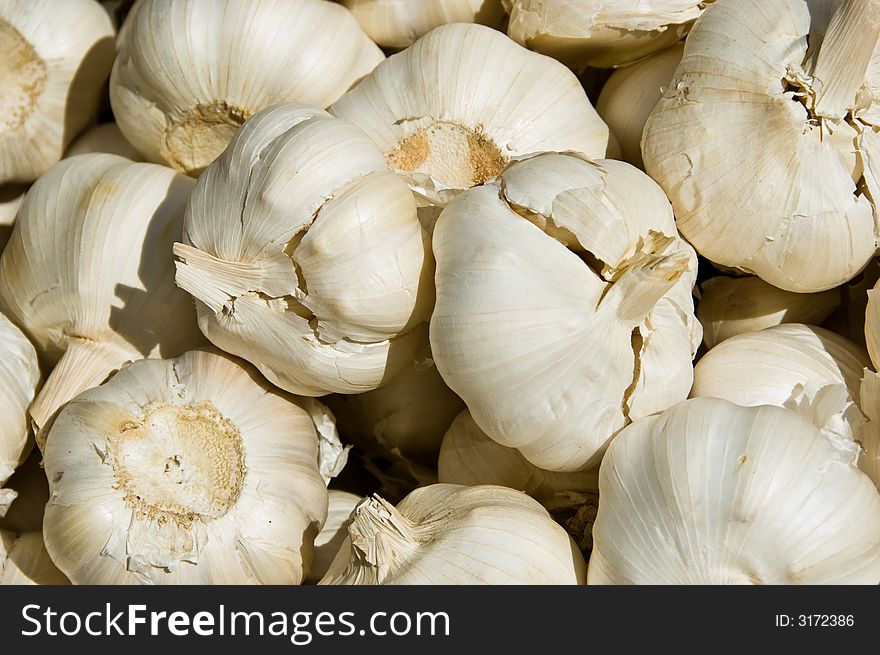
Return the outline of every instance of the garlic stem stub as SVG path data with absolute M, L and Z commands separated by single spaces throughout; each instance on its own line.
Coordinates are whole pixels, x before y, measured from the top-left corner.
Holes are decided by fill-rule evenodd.
M 348 526 L 353 509 L 361 502 L 362 497 L 348 492 L 336 490 L 328 490 L 328 509 L 326 521 L 315 539 L 314 546 L 314 560 L 308 574 L 303 582 L 307 584 L 317 584 L 326 573 L 348 535 Z
M 65 402 L 82 391 L 100 383 L 127 361 L 156 356 L 174 356 L 204 343 L 190 298 L 174 285 L 171 246 L 180 235 L 184 209 L 194 181 L 166 167 L 134 162 L 112 154 L 88 154 L 61 161 L 30 188 L 19 212 L 12 237 L 0 260 L 0 309 L 23 330 L 35 346 L 43 364 L 52 371 L 29 411 L 41 449 L 50 419 Z
M 555 523 L 543 507 L 524 493 L 497 486 L 464 487 L 459 485 L 438 484 L 417 488 L 395 507 L 376 495 L 364 499 L 353 509 L 346 539 L 320 585 L 454 584 L 583 584 L 585 569 L 583 557 L 563 528 Z
M 463 192 L 443 210 L 432 237 L 436 264 L 436 304 L 431 320 L 430 339 L 434 359 L 444 380 L 466 403 L 476 424 L 500 445 L 515 448 L 536 467 L 559 472 L 585 470 L 597 465 L 610 438 L 632 419 L 664 409 L 688 396 L 693 376 L 692 360 L 701 339 L 701 329 L 693 314 L 692 290 L 696 274 L 696 255 L 676 233 L 671 207 L 659 187 L 635 167 L 615 160 L 590 160 L 580 155 L 546 153 L 512 163 L 495 182 Z
M 324 0 L 248 0 L 142 0 L 134 6 L 121 31 L 118 54 L 110 81 L 110 98 L 115 118 L 126 139 L 150 161 L 162 163 L 195 177 L 222 153 L 242 122 L 268 106 L 293 101 L 324 107 L 336 100 L 356 81 L 371 71 L 385 57 L 343 6 Z
M 380 46 L 398 49 L 405 48 L 431 30 L 439 26 L 451 23 L 477 23 L 491 27 L 500 27 L 506 16 L 500 0 L 419 0 L 415 2 L 401 2 L 397 0 L 341 0 L 341 4 L 350 10 L 367 35 Z
M 434 29 L 404 51 L 391 56 L 330 107 L 330 112 L 360 127 L 377 143 L 391 169 L 403 176 L 424 205 L 444 206 L 457 191 L 479 185 L 498 175 L 511 158 L 535 152 L 572 150 L 594 157 L 604 157 L 609 139 L 609 130 L 593 108 L 575 75 L 560 63 L 522 48 L 494 29 L 474 24 L 449 24 Z
M 778 288 L 796 292 L 818 292 L 843 284 L 861 271 L 876 252 L 878 212 L 874 198 L 880 197 L 880 47 L 880 4 L 875 0 L 844 0 L 833 5 L 792 0 L 717 0 L 708 7 L 687 38 L 683 57 L 672 81 L 647 120 L 642 146 L 645 169 L 665 190 L 675 210 L 679 230 L 700 253 L 714 263 L 755 274 Z
M 318 466 L 318 438 L 311 417 L 292 397 L 268 385 L 250 366 L 217 352 L 191 351 L 173 360 L 144 359 L 119 371 L 107 384 L 86 391 L 66 405 L 53 425 L 43 457 L 51 492 L 44 519 L 45 544 L 54 562 L 76 584 L 299 584 L 311 561 L 313 540 L 327 514 L 327 491 Z
M 693 21 L 699 17 L 706 3 L 702 0 L 652 0 L 648 2 L 624 0 L 504 0 L 505 7 L 510 15 L 507 33 L 512 39 L 529 48 L 558 59 L 578 71 L 586 67 L 603 68 L 620 66 L 632 63 L 670 46 L 684 37 Z
M 0 586 L 9 585 L 70 585 L 69 580 L 59 571 L 50 558 L 46 550 L 41 533 L 37 530 L 19 535 L 0 529 Z
M 720 399 L 700 398 L 686 401 L 662 413 L 639 420 L 621 432 L 610 445 L 600 468 L 600 504 L 593 528 L 593 549 L 589 565 L 588 584 L 875 584 L 880 583 L 880 495 L 867 476 L 856 467 L 854 455 L 796 413 L 774 406 L 742 407 Z
M 0 81 L 3 91 L 0 95 L 0 186 L 11 182 L 26 183 L 33 181 L 60 160 L 66 147 L 97 113 L 103 86 L 109 75 L 115 54 L 115 32 L 108 15 L 96 0 L 1 0 L 0 12 Z
M 422 334 L 416 328 L 427 319 L 433 302 L 433 264 L 428 239 L 417 218 L 415 200 L 405 183 L 387 169 L 381 153 L 362 130 L 317 108 L 292 103 L 263 110 L 245 123 L 222 156 L 199 178 L 186 211 L 183 243 L 174 244 L 178 285 L 196 298 L 199 324 L 206 337 L 218 347 L 252 362 L 275 386 L 306 396 L 370 391 L 391 379 L 411 361 Z

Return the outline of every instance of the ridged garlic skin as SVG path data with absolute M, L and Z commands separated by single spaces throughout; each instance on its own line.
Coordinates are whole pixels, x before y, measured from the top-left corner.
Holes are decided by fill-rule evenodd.
M 755 276 L 734 278 L 719 276 L 708 280 L 701 285 L 700 296 L 696 312 L 703 329 L 704 343 L 710 349 L 730 337 L 786 323 L 799 323 L 819 325 L 841 305 L 841 292 L 837 288 L 813 294 L 794 293 L 777 288 Z
M 115 123 L 103 123 L 87 130 L 72 143 L 65 154 L 65 158 L 80 154 L 100 152 L 118 155 L 134 161 L 143 161 L 143 157 L 125 138 Z
M 23 329 L 38 351 L 43 364 L 54 368 L 29 411 L 37 430 L 37 442 L 42 448 L 42 430 L 62 404 L 82 391 L 100 383 L 127 361 L 156 356 L 174 356 L 203 343 L 190 298 L 173 284 L 172 244 L 180 235 L 184 209 L 194 181 L 164 166 L 132 162 L 114 154 L 86 154 L 62 161 L 32 185 L 17 216 L 16 228 L 0 260 L 0 310 Z
M 654 0 L 634 2 L 630 0 L 503 0 L 510 17 L 507 35 L 519 43 L 560 60 L 578 70 L 586 67 L 605 68 L 628 64 L 666 48 L 678 41 L 686 34 L 690 23 L 700 16 L 704 2 L 700 0 Z
M 30 434 L 27 418 L 27 409 L 39 387 L 41 376 L 36 351 L 25 335 L 8 319 L 0 313 L 0 516 L 5 515 L 5 510 L 12 499 L 7 490 L 1 488 L 27 456 L 30 448 L 26 448 Z
M 808 421 L 789 410 L 771 406 L 741 407 L 720 399 L 703 398 L 686 401 L 664 412 L 633 423 L 613 440 L 600 467 L 600 503 L 592 534 L 594 547 L 589 565 L 588 584 L 877 584 L 880 580 L 880 495 L 868 478 L 855 466 L 851 451 L 842 449 Z
M 428 317 L 433 299 L 433 265 L 428 238 L 417 219 L 415 200 L 404 182 L 386 169 L 382 154 L 362 130 L 319 109 L 289 103 L 265 110 L 246 122 L 222 156 L 199 179 L 187 209 L 183 243 L 175 245 L 177 284 L 196 298 L 199 324 L 207 338 L 222 349 L 250 361 L 275 385 L 300 395 L 319 396 L 332 392 L 359 393 L 374 389 L 408 365 L 419 343 L 420 331 L 414 329 Z
M 348 525 L 351 513 L 356 505 L 361 502 L 362 497 L 351 493 L 337 490 L 328 490 L 328 508 L 326 521 L 314 541 L 314 558 L 308 574 L 303 582 L 307 584 L 317 584 L 326 573 L 348 535 Z
M 434 28 L 448 23 L 477 23 L 493 27 L 499 27 L 506 15 L 500 0 L 423 0 L 404 2 L 397 0 L 341 0 L 341 4 L 350 10 L 368 36 L 381 46 L 395 48 L 405 48 Z
M 463 487 L 458 485 L 438 484 L 416 489 L 395 507 L 376 495 L 366 498 L 354 509 L 348 529 L 348 536 L 320 585 L 454 584 L 459 585 L 492 584 L 582 584 L 586 575 L 583 557 L 563 528 L 557 524 L 540 504 L 523 493 L 498 486 Z
M 293 101 L 324 107 L 336 100 L 357 80 L 371 71 L 384 57 L 380 49 L 366 36 L 350 13 L 341 6 L 325 0 L 141 0 L 127 17 L 119 41 L 119 52 L 111 75 L 110 96 L 114 115 L 123 134 L 147 159 L 196 176 L 221 153 L 242 123 L 253 114 L 272 105 Z
M 868 420 L 858 435 L 859 442 L 862 448 L 858 461 L 860 469 L 866 473 L 880 491 L 880 375 L 871 370 L 865 369 L 861 385 L 859 399 L 860 407 Z
M 173 360 L 143 359 L 118 372 L 108 383 L 82 393 L 61 411 L 51 430 L 43 458 L 51 492 L 44 520 L 45 543 L 54 562 L 76 584 L 299 584 L 311 560 L 312 538 L 326 517 L 327 491 L 318 467 L 318 438 L 308 411 L 299 406 L 294 398 L 268 385 L 251 367 L 224 354 L 192 350 Z
M 9 585 L 66 585 L 70 584 L 66 577 L 61 573 L 50 559 L 45 547 L 42 536 L 39 531 L 25 533 L 20 536 L 0 529 L 0 586 Z
M 384 154 L 390 168 L 403 176 L 424 204 L 444 205 L 457 191 L 479 185 L 498 175 L 512 157 L 543 151 L 577 151 L 593 157 L 604 157 L 609 139 L 608 128 L 599 117 L 574 74 L 557 61 L 529 52 L 492 28 L 471 24 L 454 24 L 437 27 L 401 53 L 391 56 L 329 108 L 331 113 L 360 127 L 374 140 Z
M 515 449 L 502 446 L 487 436 L 474 421 L 468 410 L 464 410 L 456 418 L 443 438 L 438 461 L 438 482 L 471 486 L 484 485 L 498 485 L 522 491 L 549 508 L 570 504 L 566 492 L 595 492 L 598 488 L 598 467 L 584 471 L 569 473 L 559 473 L 540 469 L 529 462 Z
M 871 127 L 880 123 L 880 48 L 875 48 L 880 21 L 875 3 L 846 0 L 832 6 L 800 0 L 718 0 L 709 6 L 687 38 L 684 55 L 672 82 L 647 120 L 642 150 L 646 171 L 665 189 L 675 210 L 678 228 L 701 254 L 715 263 L 757 275 L 776 287 L 795 292 L 819 292 L 841 284 L 855 276 L 873 256 L 877 246 L 875 224 L 878 214 L 872 198 L 880 197 L 880 172 L 875 170 L 880 157 L 880 137 Z M 812 48 L 808 52 L 807 37 L 813 31 Z
M 659 187 L 632 165 L 612 160 L 592 161 L 574 153 L 540 155 L 511 164 L 494 183 L 461 193 L 441 214 L 433 235 L 437 299 L 431 321 L 430 340 L 435 363 L 447 384 L 464 400 L 478 426 L 501 445 L 518 449 L 534 466 L 554 471 L 580 471 L 596 466 L 610 437 L 630 420 L 664 409 L 688 396 L 693 376 L 692 360 L 701 339 L 701 329 L 694 316 L 691 293 L 696 275 L 696 255 L 676 233 L 671 207 Z
M 105 10 L 95 0 L 0 0 L 0 81 L 3 91 L 0 95 L 0 185 L 12 182 L 32 182 L 60 160 L 66 147 L 94 116 L 115 55 L 115 31 Z

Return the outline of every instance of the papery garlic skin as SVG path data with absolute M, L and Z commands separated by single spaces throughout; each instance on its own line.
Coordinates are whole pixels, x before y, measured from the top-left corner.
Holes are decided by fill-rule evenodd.
M 609 139 L 609 130 L 593 108 L 576 77 L 560 63 L 526 50 L 491 28 L 472 24 L 449 24 L 434 29 L 403 52 L 391 56 L 329 108 L 332 113 L 361 127 L 382 150 L 390 168 L 404 177 L 423 204 L 443 206 L 458 191 L 483 183 L 499 174 L 511 158 L 535 152 L 572 150 L 594 157 L 604 157 Z
M 688 37 L 682 60 L 669 87 L 647 120 L 642 147 L 645 169 L 666 191 L 674 208 L 679 230 L 700 253 L 715 263 L 757 275 L 774 286 L 794 292 L 820 292 L 850 280 L 869 262 L 877 247 L 875 198 L 880 195 L 876 162 L 880 160 L 880 138 L 873 127 L 879 124 L 880 69 L 867 60 L 880 57 L 877 44 L 880 10 L 874 2 L 846 0 L 832 6 L 800 0 L 718 0 L 709 6 Z M 806 41 L 812 30 L 811 49 Z
M 132 8 L 120 37 L 119 52 L 111 77 L 110 96 L 113 112 L 122 133 L 148 160 L 164 164 L 191 175 L 197 175 L 222 152 L 243 122 L 261 109 L 284 102 L 297 101 L 321 107 L 329 105 L 384 58 L 380 49 L 367 37 L 347 10 L 327 0 L 249 0 L 144 0 Z
M 143 157 L 125 138 L 115 123 L 103 123 L 87 130 L 72 143 L 64 156 L 69 157 L 81 154 L 100 152 L 118 155 L 134 161 L 143 161 Z
M 199 178 L 187 209 L 183 243 L 175 245 L 178 285 L 196 297 L 199 324 L 206 337 L 220 348 L 252 362 L 275 385 L 300 395 L 319 396 L 332 392 L 357 393 L 371 390 L 386 382 L 409 362 L 421 338 L 415 328 L 428 317 L 433 299 L 433 263 L 427 236 L 418 221 L 414 198 L 404 182 L 387 170 L 381 153 L 363 131 L 316 108 L 291 103 L 267 109 L 246 122 L 222 156 Z
M 703 328 L 704 344 L 710 349 L 730 337 L 786 323 L 799 323 L 819 325 L 841 305 L 841 292 L 837 289 L 811 294 L 803 294 L 786 291 L 775 287 L 755 276 L 734 278 L 719 276 L 708 280 L 701 285 L 699 301 L 697 305 L 697 316 Z
M 451 584 L 583 584 L 585 567 L 582 556 L 566 533 L 535 500 L 520 492 L 497 486 L 462 487 L 458 485 L 438 484 L 416 489 L 395 507 L 376 495 L 365 499 L 354 509 L 348 529 L 348 536 L 320 585 Z
M 620 433 L 610 445 L 600 468 L 600 504 L 593 530 L 593 550 L 589 565 L 588 584 L 877 584 L 880 580 L 880 495 L 869 479 L 855 465 L 853 456 L 808 421 L 787 409 L 769 406 L 741 407 L 720 399 L 703 398 L 686 401 L 662 413 L 639 420 Z
M 477 23 L 493 27 L 499 27 L 506 15 L 500 0 L 420 0 L 416 2 L 401 2 L 397 0 L 341 0 L 341 4 L 350 10 L 368 36 L 381 46 L 395 48 L 405 48 L 434 28 L 449 23 Z
M 0 95 L 0 185 L 12 182 L 26 183 L 35 180 L 59 160 L 70 141 L 93 119 L 115 55 L 114 41 L 115 33 L 108 15 L 95 0 L 66 0 L 62 3 L 45 0 L 1 0 L 0 5 L 0 83 L 4 91 Z
M 311 560 L 312 539 L 327 514 L 327 491 L 318 467 L 318 439 L 311 417 L 292 397 L 272 387 L 241 361 L 210 351 L 191 351 L 174 360 L 147 359 L 134 362 L 103 385 L 84 392 L 63 408 L 51 430 L 43 456 L 51 493 L 44 520 L 45 543 L 54 562 L 76 584 L 299 584 Z
M 50 559 L 45 547 L 41 533 L 37 531 L 17 535 L 0 529 L 0 586 L 7 585 L 66 585 L 70 584 L 66 577 L 61 573 Z
M 336 490 L 329 490 L 327 518 L 321 530 L 315 538 L 314 545 L 314 558 L 308 574 L 303 582 L 307 584 L 317 584 L 326 573 L 348 535 L 348 526 L 352 510 L 361 502 L 362 497 L 352 493 Z
M 436 224 L 433 241 L 436 264 L 436 305 L 432 315 L 430 337 L 435 362 L 446 383 L 465 401 L 478 427 L 503 446 L 517 448 L 534 466 L 553 471 L 583 470 L 596 466 L 609 439 L 630 420 L 657 411 L 686 398 L 692 382 L 692 360 L 701 339 L 701 329 L 693 314 L 692 290 L 696 274 L 696 255 L 676 233 L 670 205 L 654 182 L 631 165 L 613 160 L 593 161 L 571 153 L 539 155 L 510 165 L 495 183 L 464 192 L 446 207 Z
M 63 403 L 87 388 L 97 385 L 127 361 L 154 356 L 174 356 L 203 343 L 190 298 L 174 285 L 171 246 L 180 234 L 184 209 L 194 181 L 163 166 L 133 162 L 111 154 L 88 154 L 61 161 L 31 187 L 18 214 L 14 233 L 0 260 L 0 309 L 28 335 L 46 367 L 55 367 L 29 410 L 41 448 L 44 435 L 40 433 Z
M 685 35 L 689 26 L 701 13 L 704 2 L 700 0 L 651 0 L 647 2 L 627 0 L 504 0 L 505 7 L 510 14 L 508 35 L 519 43 L 564 62 L 576 69 L 587 67 L 604 68 L 628 64 L 672 45 Z

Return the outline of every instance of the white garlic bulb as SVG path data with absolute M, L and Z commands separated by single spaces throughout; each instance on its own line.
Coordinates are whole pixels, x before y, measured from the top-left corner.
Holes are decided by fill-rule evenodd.
M 511 158 L 534 152 L 572 150 L 594 157 L 604 157 L 609 139 L 608 129 L 593 108 L 576 77 L 560 63 L 526 50 L 491 28 L 472 24 L 450 24 L 434 29 L 403 52 L 393 55 L 330 107 L 330 112 L 361 127 L 382 150 L 390 168 L 403 176 L 425 204 L 444 205 L 457 191 L 478 185 L 498 175 Z
M 838 288 L 811 294 L 789 292 L 775 287 L 755 276 L 733 278 L 718 276 L 708 280 L 701 285 L 699 301 L 697 305 L 697 316 L 703 328 L 704 344 L 711 349 L 727 338 L 749 332 L 753 332 L 784 323 L 804 323 L 819 326 L 841 303 L 841 294 Z
M 69 157 L 81 154 L 100 152 L 114 154 L 127 158 L 133 161 L 143 161 L 142 155 L 124 138 L 116 123 L 103 123 L 87 130 L 72 143 L 64 156 Z
M 440 215 L 433 238 L 437 299 L 431 322 L 430 338 L 434 360 L 445 381 L 465 402 L 479 428 L 502 445 L 516 448 L 535 466 L 554 471 L 584 470 L 597 464 L 609 439 L 630 420 L 665 408 L 687 397 L 693 377 L 692 360 L 701 339 L 700 327 L 693 314 L 692 290 L 696 274 L 696 255 L 676 233 L 671 207 L 659 187 L 635 166 L 612 160 L 593 161 L 571 153 L 540 155 L 510 164 L 495 183 L 461 193 Z
M 308 574 L 303 582 L 307 584 L 316 584 L 326 573 L 348 535 L 348 527 L 350 516 L 356 505 L 361 502 L 362 497 L 348 492 L 333 490 L 328 491 L 328 508 L 326 521 L 314 541 L 314 558 Z
M 479 485 L 497 485 L 523 491 L 549 509 L 570 505 L 571 500 L 567 492 L 595 492 L 598 488 L 598 468 L 572 473 L 559 473 L 541 469 L 528 462 L 516 449 L 504 447 L 487 436 L 474 421 L 468 410 L 464 410 L 456 418 L 443 438 L 438 461 L 438 482 L 472 486 Z
M 33 181 L 59 160 L 70 141 L 94 118 L 104 83 L 108 77 L 115 53 L 115 33 L 108 15 L 95 0 L 66 0 L 62 3 L 49 0 L 0 0 L 0 78 L 3 88 L 0 98 L 0 183 Z
M 701 13 L 704 0 L 651 0 L 647 2 L 627 0 L 503 0 L 510 15 L 508 35 L 519 43 L 560 60 L 578 70 L 585 67 L 604 68 L 627 64 L 659 51 L 673 44 L 685 35 L 689 26 Z
M 0 309 L 28 335 L 46 366 L 55 366 L 29 410 L 41 448 L 44 428 L 64 402 L 86 389 L 98 384 L 127 361 L 152 356 L 174 356 L 203 342 L 189 297 L 174 286 L 171 247 L 180 234 L 184 209 L 194 181 L 165 167 L 133 162 L 111 154 L 88 154 L 61 161 L 30 188 L 18 215 L 15 229 L 0 262 Z
M 366 36 L 348 10 L 327 0 L 248 0 L 141 0 L 129 14 L 119 40 L 119 53 L 111 75 L 110 96 L 114 115 L 125 138 L 150 160 L 196 176 L 224 150 L 235 132 L 247 118 L 261 109 L 284 102 L 296 101 L 322 107 L 329 105 L 385 57 L 379 48 Z
M 200 328 L 212 343 L 255 364 L 272 383 L 294 393 L 316 397 L 332 392 L 357 393 L 374 389 L 404 368 L 419 344 L 420 332 L 414 329 L 427 318 L 433 298 L 433 265 L 427 236 L 418 221 L 415 203 L 407 186 L 386 168 L 382 154 L 361 130 L 320 110 L 289 103 L 265 110 L 246 122 L 223 155 L 200 176 L 187 209 L 183 243 L 173 246 L 178 260 L 176 283 L 196 298 Z
M 376 495 L 366 498 L 354 508 L 348 530 L 348 536 L 320 584 L 376 585 L 389 584 L 583 584 L 585 567 L 582 556 L 563 528 L 555 523 L 543 507 L 524 493 L 497 486 L 462 487 L 457 485 L 437 484 L 416 489 L 395 507 Z
M 44 536 L 50 557 L 74 584 L 152 583 L 157 584 L 299 584 L 311 560 L 312 539 L 327 515 L 327 491 L 318 466 L 318 438 L 310 415 L 289 396 L 263 381 L 252 368 L 223 354 L 192 350 L 174 360 L 142 359 L 119 371 L 108 383 L 85 392 L 64 406 L 51 430 L 43 456 L 51 493 L 44 520 Z
M 27 456 L 33 442 L 29 441 L 30 433 L 27 417 L 27 409 L 38 389 L 41 377 L 35 349 L 22 332 L 4 316 L 0 313 L 0 518 L 4 515 L 16 495 L 12 490 L 3 488 L 5 483 Z
M 678 43 L 639 62 L 617 70 L 609 77 L 603 86 L 596 103 L 596 110 L 618 142 L 622 159 L 642 169 L 641 140 L 647 117 L 662 95 L 662 90 L 668 86 L 681 59 L 684 47 L 682 43 Z
M 20 536 L 0 529 L 0 586 L 7 585 L 66 585 L 70 584 L 66 577 L 60 572 L 49 557 L 44 544 L 42 536 L 39 531 L 25 533 Z
M 757 275 L 776 287 L 797 292 L 821 291 L 842 284 L 857 274 L 875 253 L 877 209 L 872 198 L 880 197 L 880 135 L 873 126 L 880 125 L 880 48 L 876 48 L 880 31 L 880 10 L 876 3 L 853 0 L 832 3 L 797 0 L 718 0 L 709 6 L 688 37 L 682 60 L 669 87 L 646 121 L 642 151 L 646 171 L 665 189 L 675 210 L 678 228 L 700 254 L 721 265 Z
M 415 2 L 395 0 L 341 0 L 342 4 L 350 10 L 368 36 L 381 46 L 395 48 L 405 48 L 434 28 L 449 23 L 478 23 L 492 27 L 499 27 L 506 15 L 500 0 L 419 0 Z
M 702 398 L 686 401 L 662 413 L 637 421 L 620 433 L 611 444 L 600 467 L 600 503 L 593 529 L 593 550 L 589 565 L 588 584 L 877 584 L 880 580 L 880 494 L 868 478 L 855 465 L 855 452 L 830 439 L 807 420 L 786 409 L 771 406 L 741 407 L 720 399 Z

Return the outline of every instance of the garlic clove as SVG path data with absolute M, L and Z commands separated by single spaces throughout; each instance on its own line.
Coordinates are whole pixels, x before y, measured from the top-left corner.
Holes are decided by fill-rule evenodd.
M 152 583 L 157 584 L 298 584 L 311 559 L 312 537 L 326 518 L 327 491 L 318 466 L 318 439 L 311 415 L 290 396 L 270 386 L 244 363 L 211 351 L 191 351 L 174 360 L 144 359 L 122 369 L 105 384 L 84 392 L 65 406 L 52 427 L 43 457 L 51 493 L 44 520 L 45 543 L 54 562 L 76 584 Z
M 0 529 L 0 586 L 7 585 L 70 585 L 69 581 L 57 568 L 49 557 L 39 530 L 16 535 Z
M 610 445 L 599 471 L 600 503 L 593 529 L 593 546 L 588 575 L 588 584 L 877 584 L 880 580 L 880 493 L 854 464 L 850 452 L 795 412 L 773 406 L 741 407 L 720 399 L 697 398 L 631 424 Z
M 497 486 L 462 487 L 457 485 L 438 484 L 416 489 L 395 507 L 376 495 L 363 499 L 352 512 L 346 540 L 320 584 L 376 585 L 381 584 L 582 584 L 585 568 L 582 556 L 566 533 L 537 502 L 520 492 Z
M 115 154 L 134 161 L 143 161 L 143 157 L 125 138 L 115 123 L 103 123 L 87 130 L 72 143 L 65 153 L 65 158 L 81 154 L 100 152 Z
M 313 563 L 308 574 L 304 580 L 305 584 L 317 584 L 326 573 L 348 535 L 348 526 L 353 509 L 361 502 L 362 497 L 351 493 L 335 490 L 329 490 L 329 494 L 327 518 L 321 530 L 315 538 L 315 551 Z
M 278 103 L 296 101 L 322 107 L 329 105 L 384 58 L 379 48 L 366 36 L 347 9 L 325 0 L 291 0 L 281 3 L 270 0 L 253 0 L 243 3 L 230 0 L 146 0 L 137 4 L 129 15 L 119 39 L 119 52 L 110 81 L 110 99 L 120 131 L 148 160 L 164 164 L 191 175 L 197 175 L 221 154 L 241 124 L 254 113 Z

